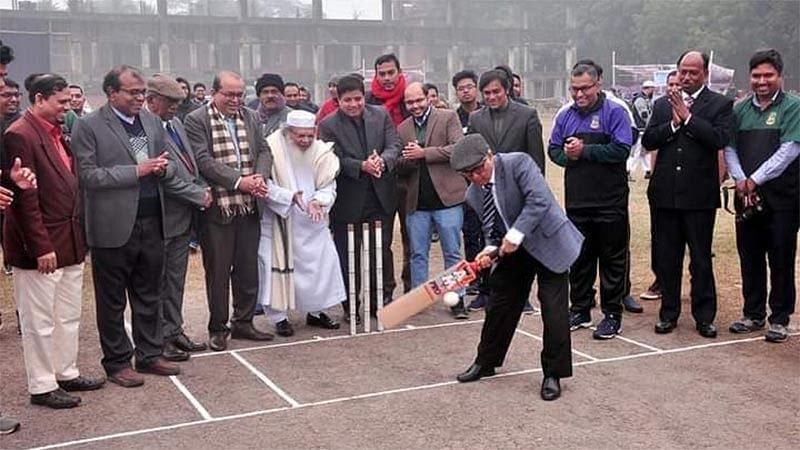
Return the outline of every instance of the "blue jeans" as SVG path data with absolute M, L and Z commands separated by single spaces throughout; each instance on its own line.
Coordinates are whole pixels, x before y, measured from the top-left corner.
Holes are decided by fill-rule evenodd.
M 438 210 L 422 211 L 418 210 L 411 214 L 407 215 L 406 221 L 411 249 L 410 267 L 412 287 L 416 287 L 429 279 L 429 256 L 431 244 L 431 236 L 435 226 L 439 233 L 445 267 L 449 267 L 457 263 L 462 259 L 461 246 L 461 232 L 463 221 L 463 210 L 461 204 L 453 207 Z

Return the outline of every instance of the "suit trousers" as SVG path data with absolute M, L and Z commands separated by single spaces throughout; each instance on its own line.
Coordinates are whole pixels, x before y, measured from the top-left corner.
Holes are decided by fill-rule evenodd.
M 179 337 L 183 332 L 183 316 L 182 312 L 185 282 L 187 270 L 189 253 L 189 244 L 191 233 L 188 229 L 187 233 L 165 240 L 165 251 L 166 251 L 162 292 L 162 334 L 165 341 L 171 341 Z
M 525 304 L 529 298 L 531 287 L 535 277 L 539 277 L 537 295 L 541 306 L 544 329 L 541 362 L 544 375 L 560 378 L 572 376 L 571 339 L 569 328 L 568 293 L 568 273 L 553 273 L 521 247 L 517 251 L 500 259 L 490 274 L 488 281 L 490 292 L 477 355 L 475 362 L 483 367 L 497 367 L 502 366 Z
M 360 278 L 361 270 L 361 250 L 362 240 L 361 223 L 356 224 L 355 240 L 354 244 L 356 253 L 354 262 L 349 262 L 347 223 L 333 222 L 332 224 L 334 243 L 336 247 L 343 276 L 346 292 L 350 294 L 348 270 L 350 263 L 355 263 L 356 277 L 356 292 L 360 292 L 361 286 Z M 391 249 L 394 225 L 393 217 L 376 212 L 363 218 L 363 222 L 371 223 L 378 220 L 382 221 L 382 247 L 383 291 L 381 301 L 391 296 L 394 289 L 394 274 L 393 255 Z M 370 283 L 372 294 L 370 294 L 370 304 L 372 312 L 376 312 L 377 300 L 375 292 L 375 248 L 373 243 L 370 253 Z M 349 312 L 349 296 L 342 304 L 345 313 Z M 357 307 L 361 306 L 357 298 Z M 370 225 L 370 230 L 374 229 Z
M 407 221 L 406 201 L 407 191 L 406 187 L 398 182 L 397 188 L 398 204 L 398 209 L 397 213 L 400 221 L 400 229 L 402 249 L 403 254 L 402 261 L 402 267 L 401 278 L 403 285 L 403 293 L 407 293 L 412 288 L 411 273 L 411 245 L 408 232 Z
M 42 274 L 35 270 L 25 270 L 14 267 L 14 296 L 19 309 L 22 332 L 22 343 L 28 382 L 28 390 L 30 394 L 42 394 L 58 389 L 57 380 L 66 381 L 77 378 L 79 374 L 77 363 L 79 340 L 79 326 L 81 313 L 83 273 L 84 263 L 61 268 L 50 274 Z
M 464 214 L 462 232 L 463 236 L 465 257 L 468 261 L 473 261 L 475 257 L 485 246 L 481 223 L 481 219 L 475 211 L 465 201 L 463 205 L 464 210 Z M 480 293 L 488 295 L 489 291 L 487 277 L 483 271 L 471 285 L 478 288 Z
M 97 324 L 103 356 L 102 364 L 108 375 L 112 375 L 129 366 L 133 356 L 139 364 L 147 365 L 161 354 L 163 345 L 160 320 L 161 310 L 161 285 L 164 260 L 164 244 L 161 217 L 146 217 L 136 219 L 131 235 L 124 246 L 117 248 L 91 248 L 92 268 L 96 302 Z M 126 298 L 131 302 L 134 349 L 126 333 L 124 323 L 124 313 L 127 303 Z
M 594 298 L 593 286 L 596 279 L 599 265 L 600 275 L 600 292 L 601 308 L 604 314 L 622 314 L 622 299 L 629 293 L 629 223 L 627 215 L 611 218 L 598 218 L 583 214 L 579 215 L 568 212 L 568 216 L 585 238 L 578 258 L 572 265 L 569 275 L 570 284 L 571 312 L 587 312 L 591 309 Z
M 752 319 L 763 320 L 767 318 L 766 304 L 768 300 L 771 313 L 768 319 L 771 324 L 789 325 L 790 316 L 794 313 L 796 300 L 795 266 L 798 226 L 800 211 L 795 210 L 766 211 L 747 220 L 736 224 L 737 249 L 739 254 L 744 302 L 743 315 Z M 769 281 L 770 291 L 767 297 L 767 260 L 769 264 Z
M 203 218 L 200 222 L 200 230 L 199 234 L 202 251 L 209 311 L 210 315 L 208 325 L 208 332 L 229 332 L 228 323 L 230 311 L 229 290 L 232 290 L 234 311 L 230 320 L 232 324 L 252 322 L 258 295 L 258 244 L 260 236 L 259 214 L 253 213 L 246 215 L 233 217 L 230 223 L 221 223 Z
M 716 216 L 716 209 L 686 210 L 656 208 L 653 218 L 655 225 L 655 237 L 658 243 L 656 247 L 656 259 L 657 277 L 661 285 L 662 295 L 661 307 L 659 315 L 662 321 L 677 321 L 681 312 L 681 290 L 684 254 L 687 244 L 690 252 L 691 297 L 692 315 L 696 323 L 711 323 L 715 320 L 717 301 L 711 254 L 714 225 Z

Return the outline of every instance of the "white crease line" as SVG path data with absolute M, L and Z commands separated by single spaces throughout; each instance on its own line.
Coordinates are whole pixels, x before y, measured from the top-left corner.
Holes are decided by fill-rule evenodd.
M 660 352 L 665 351 L 659 348 L 640 342 L 634 340 L 621 335 L 622 334 L 616 334 L 615 338 L 638 346 L 644 348 L 653 352 Z M 596 327 L 589 327 L 592 331 L 596 330 Z
M 191 392 L 180 382 L 176 376 L 170 376 L 169 378 L 178 389 L 189 401 L 194 407 L 203 419 L 208 420 L 213 418 L 209 413 Z
M 285 411 L 344 402 L 348 400 L 375 397 L 381 395 L 385 395 L 439 387 L 457 384 L 456 380 L 420 386 L 367 394 L 321 401 L 300 405 L 295 408 L 289 407 L 282 407 L 214 418 L 209 420 L 203 420 L 118 433 L 53 444 L 32 449 L 40 450 L 66 447 L 156 432 L 167 431 L 198 425 L 235 420 Z M 751 338 L 711 343 L 687 347 L 665 350 L 658 352 L 652 352 L 574 363 L 573 367 L 621 361 L 688 351 L 707 348 L 731 345 L 741 343 L 763 340 L 763 336 Z M 492 377 L 486 377 L 483 381 L 489 381 L 493 378 L 501 378 L 532 373 L 541 372 L 542 368 L 535 368 L 505 373 L 499 373 Z M 799 336 L 800 332 L 796 333 L 790 333 L 790 336 Z
M 402 328 L 351 335 L 341 335 L 326 337 L 314 336 L 314 338 L 305 340 L 258 346 L 235 349 L 217 352 L 193 353 L 191 359 L 237 353 L 242 353 L 250 351 L 277 348 L 288 347 L 323 342 L 343 340 L 355 338 L 360 338 L 391 333 L 399 333 L 413 331 L 432 329 L 483 323 L 483 319 L 476 320 L 451 322 L 421 326 L 417 326 L 413 328 Z
M 231 355 L 247 368 L 266 385 L 271 389 L 294 408 L 300 406 L 300 403 L 295 400 L 284 391 L 261 372 L 236 352 L 231 353 Z
M 600 359 L 592 356 L 574 349 L 575 348 L 571 349 L 572 353 L 592 361 L 596 361 Z M 516 331 L 524 335 L 539 341 L 542 342 L 543 340 L 542 338 L 533 334 L 517 328 Z

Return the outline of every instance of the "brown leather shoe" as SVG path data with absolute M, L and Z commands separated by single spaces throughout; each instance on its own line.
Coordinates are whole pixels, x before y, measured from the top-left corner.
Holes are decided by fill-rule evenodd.
M 147 364 L 141 364 L 137 362 L 136 367 L 136 371 L 140 373 L 145 373 L 162 376 L 180 375 L 180 369 L 178 365 L 169 362 L 162 357 L 157 357 Z
M 240 339 L 256 341 L 269 341 L 274 339 L 274 335 L 270 333 L 261 331 L 255 328 L 252 323 L 237 323 L 232 326 L 231 333 L 231 339 Z
M 107 377 L 108 381 L 127 388 L 137 387 L 144 384 L 144 378 L 130 367 L 127 367 Z

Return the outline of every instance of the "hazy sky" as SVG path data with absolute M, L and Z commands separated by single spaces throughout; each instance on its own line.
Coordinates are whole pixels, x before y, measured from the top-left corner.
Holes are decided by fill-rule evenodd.
M 372 19 L 379 20 L 381 17 L 381 0 L 323 0 L 323 10 L 327 17 L 333 19 L 352 19 L 357 11 L 361 19 Z M 0 9 L 10 9 L 12 4 L 12 0 L 0 0 Z M 61 3 L 65 4 L 67 0 L 55 0 L 55 3 Z M 310 4 L 312 0 L 300 0 L 301 3 L 306 3 Z M 155 0 L 146 0 L 146 2 L 155 4 Z

